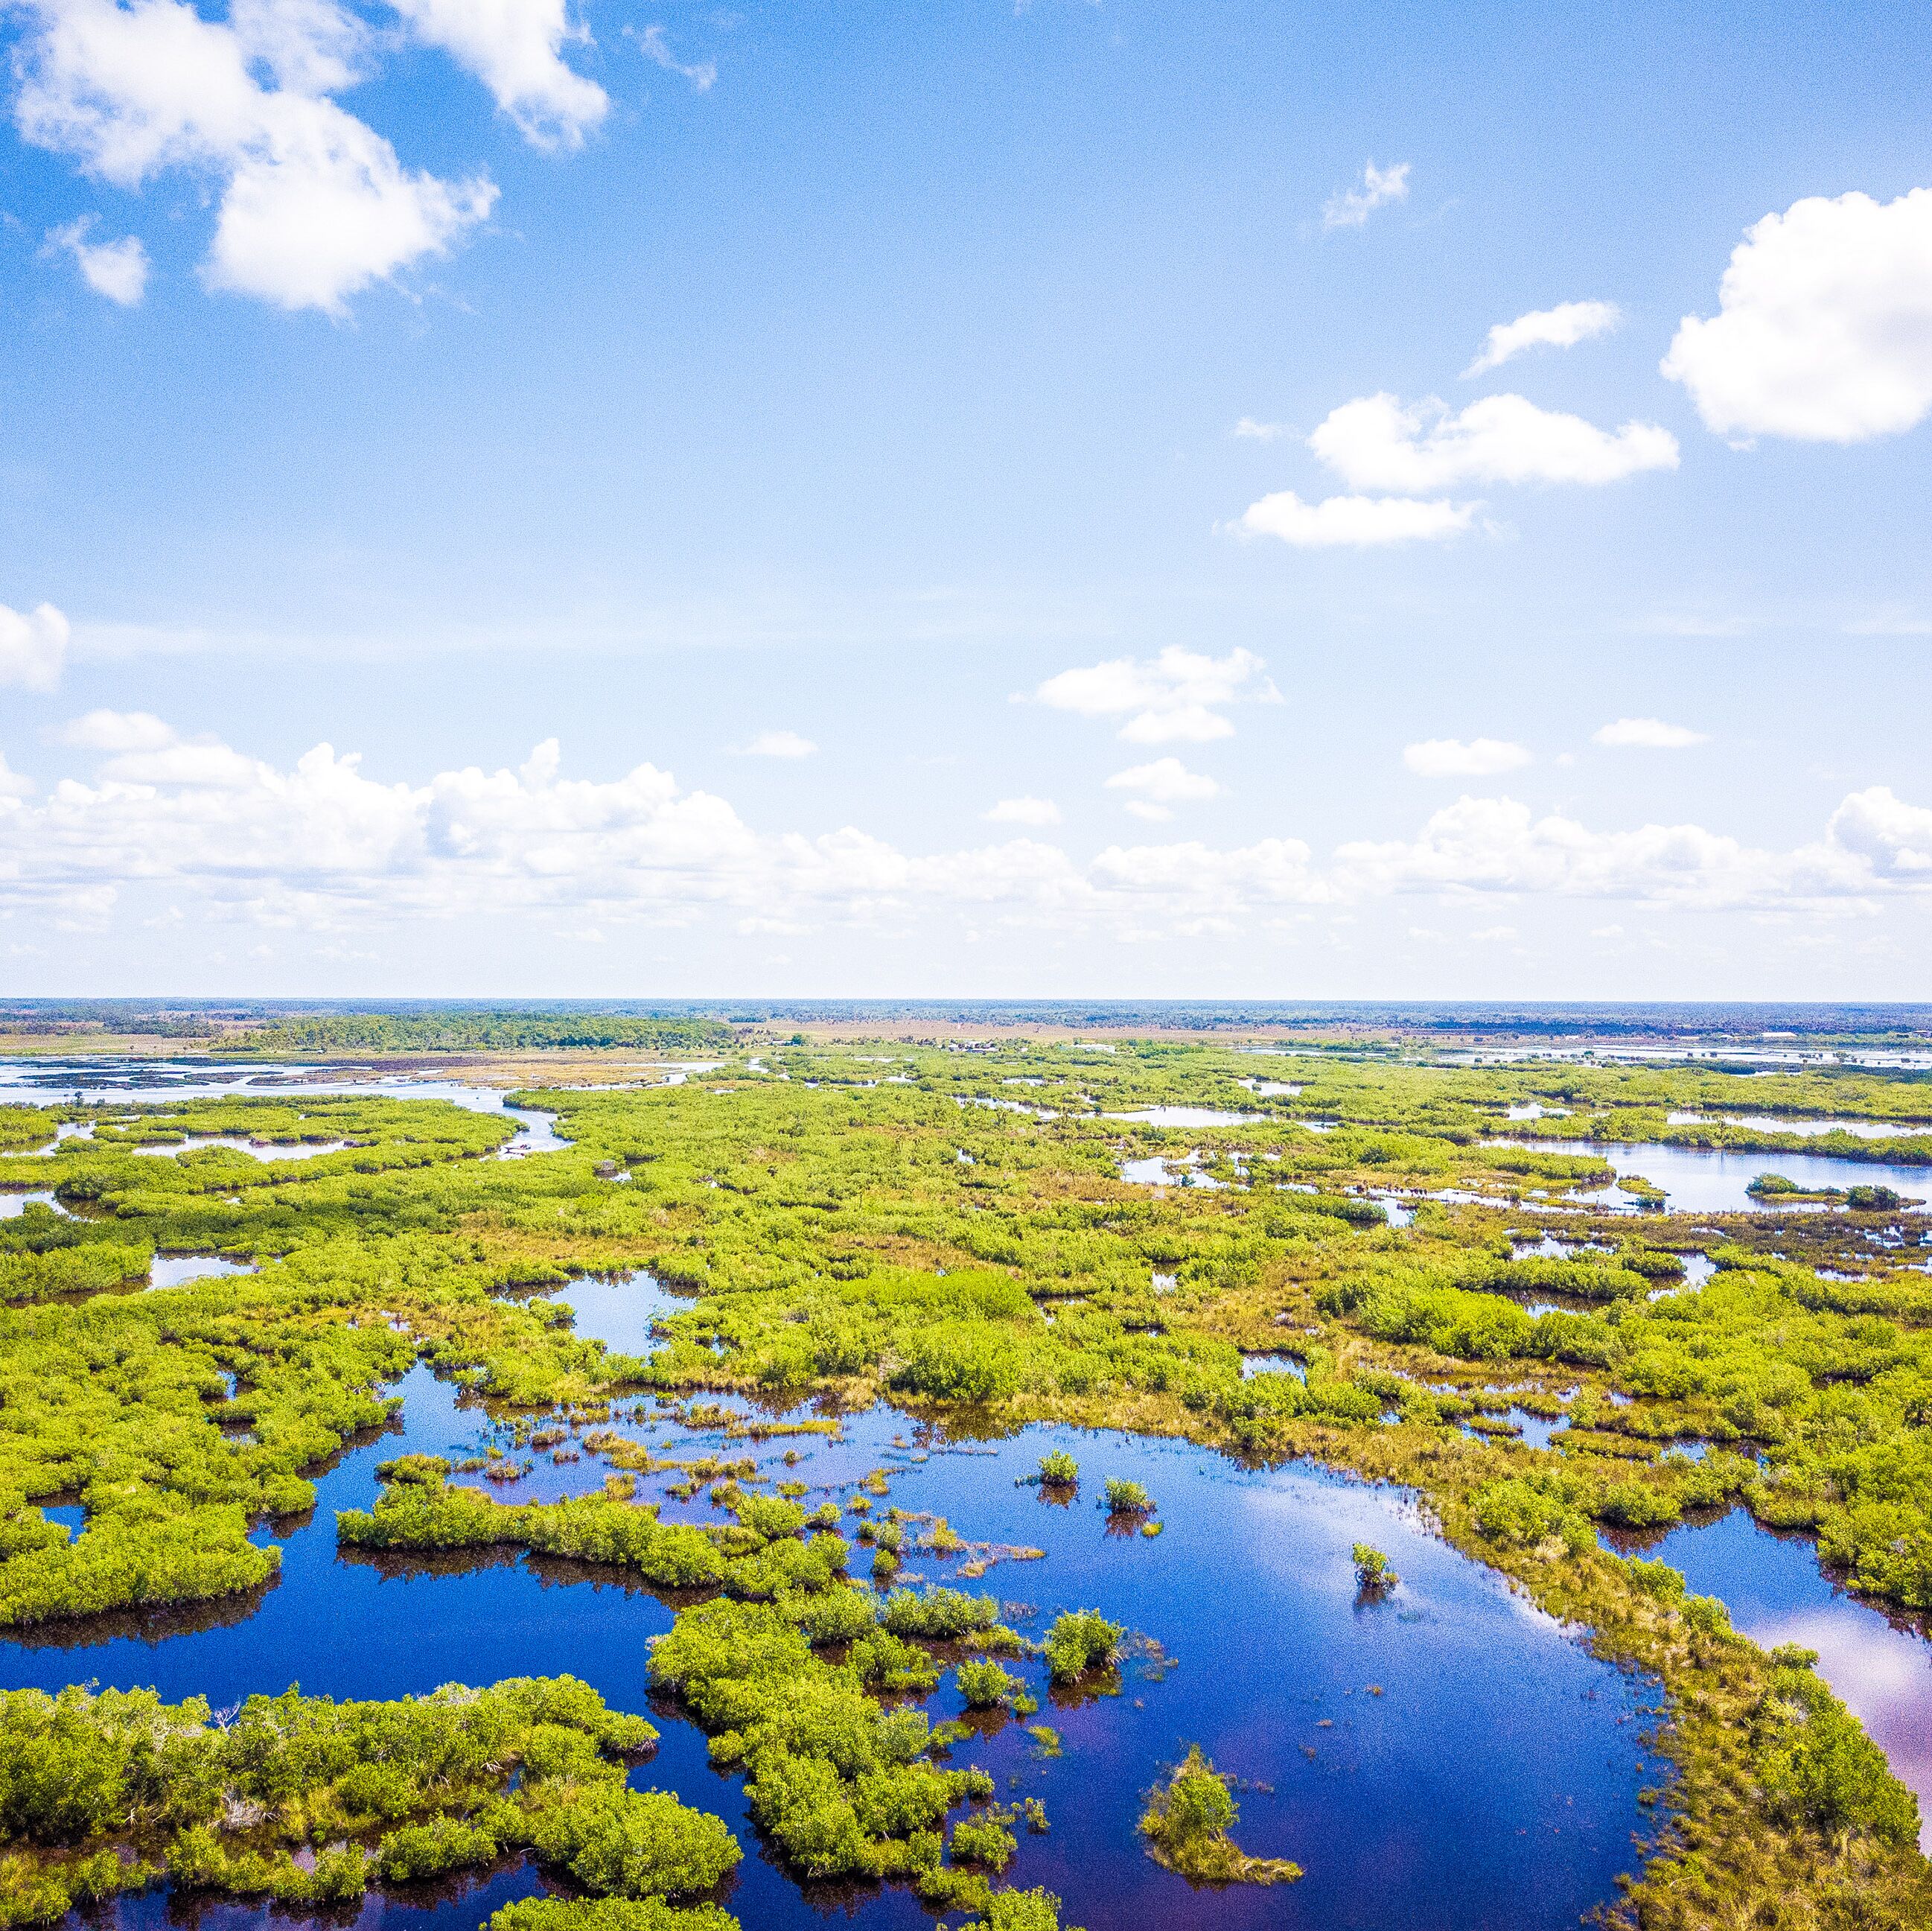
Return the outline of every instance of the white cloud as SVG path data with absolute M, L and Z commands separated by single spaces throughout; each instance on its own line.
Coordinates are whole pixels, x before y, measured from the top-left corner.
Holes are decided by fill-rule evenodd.
M 1490 926 L 1472 932 L 1470 935 L 1472 942 L 1480 944 L 1508 942 L 1516 940 L 1519 935 L 1517 929 L 1512 926 L 1504 924 Z
M 1129 714 L 1118 734 L 1131 743 L 1203 742 L 1232 735 L 1234 726 L 1222 712 L 1228 705 L 1244 701 L 1280 702 L 1280 693 L 1264 674 L 1264 659 L 1241 647 L 1218 659 L 1176 646 L 1168 646 L 1152 659 L 1120 659 L 1060 673 L 1041 683 L 1033 695 L 1038 703 L 1094 718 Z
M 1274 441 L 1290 433 L 1288 425 L 1262 421 L 1244 416 L 1238 421 L 1232 432 L 1237 438 L 1261 441 L 1265 443 Z
M 1435 399 L 1406 408 L 1395 395 L 1382 392 L 1337 407 L 1308 438 L 1310 449 L 1354 488 L 1416 492 L 1442 490 L 1471 482 L 1606 484 L 1649 469 L 1675 469 L 1679 459 L 1676 439 L 1659 425 L 1632 422 L 1612 434 L 1575 416 L 1544 410 L 1517 395 L 1484 397 L 1454 415 Z
M 88 712 L 51 734 L 56 742 L 72 747 L 109 755 L 159 750 L 178 742 L 175 729 L 150 713 L 118 712 L 103 708 Z
M 1221 849 L 1196 841 L 1107 848 L 1086 863 L 1032 838 L 924 856 L 909 854 L 854 827 L 818 836 L 753 830 L 720 796 L 682 791 L 670 773 L 646 763 L 608 781 L 567 776 L 555 743 L 541 745 L 519 770 L 446 769 L 418 783 L 365 776 L 358 758 L 320 744 L 286 770 L 210 739 L 190 741 L 136 713 L 82 719 L 64 735 L 98 744 L 104 761 L 91 779 L 64 779 L 40 793 L 9 767 L 0 784 L 0 912 L 34 911 L 74 927 L 98 927 L 136 887 L 268 928 L 341 928 L 364 920 L 522 914 L 552 918 L 562 931 L 749 917 L 815 927 L 832 920 L 872 922 L 924 908 L 995 911 L 1009 921 L 1108 926 L 1124 936 L 1163 936 L 1290 906 L 1338 908 L 1374 896 L 1504 895 L 1780 912 L 1803 906 L 1856 912 L 1900 894 L 1932 895 L 1932 811 L 1877 786 L 1846 797 L 1818 838 L 1792 851 L 1767 851 L 1695 824 L 1602 830 L 1508 800 L 1463 798 L 1432 815 L 1413 838 L 1342 844 L 1324 863 L 1292 837 Z
M 50 692 L 58 686 L 70 635 L 68 620 L 56 607 L 44 602 L 25 614 L 0 604 L 0 686 L 12 685 L 38 692 Z
M 1918 188 L 1886 204 L 1861 193 L 1804 199 L 1755 223 L 1733 253 L 1720 284 L 1718 316 L 1684 317 L 1660 368 L 1665 377 L 1684 384 L 1707 428 L 1729 437 L 1774 437 L 1850 443 L 1911 429 L 1932 410 L 1932 190 Z
M 1932 882 L 1932 809 L 1906 804 L 1886 787 L 1874 787 L 1846 797 L 1834 813 L 1828 827 L 1828 843 L 1852 854 L 1870 865 L 1879 876 L 1899 882 Z
M 1052 799 L 1026 796 L 1000 800 L 981 815 L 986 821 L 1042 827 L 1060 824 L 1062 815 L 1058 805 Z
M 566 65 L 560 54 L 566 41 L 588 41 L 588 32 L 570 20 L 564 0 L 389 0 L 420 41 L 443 50 L 484 83 L 501 108 L 532 143 L 542 147 L 577 147 L 607 113 L 610 102 L 603 89 Z
M 94 218 L 88 215 L 47 234 L 46 251 L 64 251 L 72 254 L 86 282 L 97 293 L 124 307 L 139 305 L 145 293 L 150 264 L 143 245 L 139 237 L 130 236 L 111 242 L 91 244 L 86 239 Z
M 783 759 L 800 759 L 814 755 L 818 749 L 816 743 L 794 731 L 783 729 L 761 731 L 743 747 L 742 755 Z
M 1297 548 L 1371 548 L 1417 541 L 1440 541 L 1456 536 L 1468 529 L 1478 506 L 1403 497 L 1333 497 L 1314 503 L 1305 502 L 1292 490 L 1268 494 L 1249 507 L 1234 527 L 1243 535 L 1274 536 Z
M 325 89 L 354 80 L 364 31 L 328 0 L 255 0 L 224 22 L 206 20 L 182 0 L 144 0 L 131 7 L 110 0 L 30 0 L 34 30 L 16 52 L 21 83 L 14 109 L 16 128 L 28 142 L 76 158 L 86 173 L 134 190 L 164 170 L 182 169 L 220 183 L 215 234 L 202 272 L 208 286 L 339 316 L 349 296 L 446 248 L 490 212 L 497 191 L 483 177 L 453 182 L 402 167 L 389 143 L 328 98 Z
M 1365 166 L 1361 185 L 1336 194 L 1324 206 L 1322 224 L 1324 230 L 1363 227 L 1372 212 L 1384 206 L 1407 200 L 1411 164 L 1401 162 L 1386 170 L 1378 169 L 1371 159 Z
M 1613 330 L 1623 318 L 1617 305 L 1598 299 L 1562 303 L 1550 309 L 1528 312 L 1507 323 L 1495 324 L 1488 330 L 1482 350 L 1463 374 L 1468 379 L 1498 367 L 1528 348 L 1541 346 L 1568 347 Z
M 1463 798 L 1432 815 L 1416 839 L 1345 844 L 1334 854 L 1338 890 L 1367 897 L 1405 892 L 1493 892 L 1544 896 L 1626 899 L 1708 908 L 1855 896 L 1894 884 L 1911 867 L 1899 857 L 1918 828 L 1910 812 L 1886 793 L 1867 795 L 1868 804 L 1845 822 L 1867 836 L 1871 851 L 1862 852 L 1834 830 L 1825 841 L 1786 854 L 1765 851 L 1696 825 L 1647 825 L 1631 831 L 1598 832 L 1558 814 L 1538 818 L 1528 806 L 1512 800 Z
M 1171 817 L 1174 804 L 1204 801 L 1220 794 L 1223 788 L 1211 777 L 1189 770 L 1179 759 L 1170 755 L 1116 773 L 1105 780 L 1107 788 L 1131 791 L 1138 794 L 1126 802 L 1128 812 L 1150 821 L 1162 821 Z
M 1203 905 L 1226 911 L 1248 904 L 1324 902 L 1329 895 L 1313 864 L 1309 846 L 1297 839 L 1273 839 L 1234 850 L 1219 850 L 1196 842 L 1105 849 L 1089 868 L 1094 886 L 1104 891 Z
M 644 55 L 657 65 L 689 80 L 698 92 L 706 92 L 716 83 L 717 71 L 715 62 L 681 63 L 669 47 L 662 26 L 653 25 L 646 28 L 638 38 Z
M 1411 773 L 1430 778 L 1495 776 L 1532 762 L 1532 754 L 1520 744 L 1482 737 L 1467 743 L 1454 739 L 1426 740 L 1406 746 L 1402 760 Z
M 1592 734 L 1592 741 L 1604 746 L 1661 749 L 1685 749 L 1708 742 L 1709 734 L 1652 718 L 1623 718 L 1604 725 Z

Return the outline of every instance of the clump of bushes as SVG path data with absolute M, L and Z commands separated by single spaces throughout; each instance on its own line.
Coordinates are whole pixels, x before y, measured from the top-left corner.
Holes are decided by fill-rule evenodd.
M 951 1895 L 939 1830 L 949 1811 L 963 1801 L 992 1796 L 992 1780 L 978 1769 L 941 1770 L 928 1759 L 939 1739 L 922 1710 L 884 1708 L 867 1692 L 869 1681 L 909 1669 L 914 1652 L 903 1631 L 985 1629 L 992 1619 L 974 1599 L 935 1590 L 940 1604 L 902 1590 L 886 1605 L 887 1626 L 852 1642 L 843 1664 L 820 1657 L 802 1620 L 810 1605 L 798 1597 L 758 1604 L 718 1599 L 684 1611 L 652 1650 L 652 1679 L 678 1698 L 711 1737 L 710 1758 L 720 1766 L 743 1767 L 750 1812 L 794 1866 L 814 1877 L 912 1878 L 926 1896 L 934 1885 Z M 929 1688 L 938 1672 L 925 1658 L 920 1682 Z
M 1354 1543 L 1352 1552 L 1358 1587 L 1365 1595 L 1384 1594 L 1397 1585 L 1400 1578 L 1393 1571 L 1386 1554 L 1364 1542 Z
M 0 1832 L 10 1848 L 0 1872 L 0 1917 L 16 1925 L 58 1917 L 74 1905 L 142 1887 L 162 1870 L 182 1890 L 219 1890 L 301 1906 L 356 1898 L 378 1876 L 403 1881 L 488 1864 L 523 1848 L 598 1896 L 662 1898 L 708 1890 L 740 1861 L 740 1847 L 724 1822 L 661 1791 L 629 1790 L 624 1767 L 653 1743 L 656 1733 L 644 1719 L 610 1710 L 590 1686 L 570 1677 L 512 1680 L 481 1691 L 451 1684 L 429 1696 L 390 1702 L 340 1702 L 297 1693 L 250 1698 L 226 1725 L 214 1721 L 204 1699 L 166 1705 L 152 1691 L 24 1690 L 0 1695 Z
M 1089 1671 L 1112 1664 L 1126 1634 L 1124 1626 L 1112 1623 L 1094 1610 L 1065 1611 L 1056 1619 L 1044 1640 L 1042 1648 L 1051 1678 L 1056 1683 L 1071 1683 Z
M 963 1662 L 957 1668 L 956 1680 L 964 1703 L 969 1709 L 988 1709 L 1012 1703 L 1023 1692 L 1022 1683 L 994 1661 L 985 1659 Z
M 1225 1779 L 1196 1745 L 1166 1782 L 1154 1791 L 1138 1825 L 1154 1860 L 1196 1882 L 1212 1884 L 1250 1883 L 1266 1885 L 1298 1879 L 1303 1874 L 1300 1867 L 1286 1860 L 1252 1857 L 1241 1851 L 1229 1836 L 1239 1810 Z
M 1155 1505 L 1145 1488 L 1137 1482 L 1120 1479 L 1109 1479 L 1106 1485 L 1105 1503 L 1110 1515 L 1118 1516 L 1151 1515 Z
M 1750 1745 L 1760 1777 L 1774 1814 L 1834 1836 L 1850 1830 L 1864 1831 L 1900 1847 L 1917 1844 L 1920 1821 L 1917 1799 L 1892 1774 L 1882 1752 L 1808 1667 L 1783 1650 L 1754 1720 Z

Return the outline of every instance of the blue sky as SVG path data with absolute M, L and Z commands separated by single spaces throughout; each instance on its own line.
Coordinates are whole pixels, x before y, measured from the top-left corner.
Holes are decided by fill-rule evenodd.
M 326 0 L 33 0 L 11 15 L 0 244 L 0 957 L 15 992 L 1923 997 L 1932 895 L 1932 771 L 1924 725 L 1932 568 L 1923 533 L 1932 394 L 1932 46 L 1909 8 L 1340 8 L 1044 0 L 840 9 Z

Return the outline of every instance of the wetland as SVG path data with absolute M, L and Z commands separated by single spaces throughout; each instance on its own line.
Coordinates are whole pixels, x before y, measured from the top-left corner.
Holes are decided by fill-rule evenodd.
M 740 1924 L 1196 1926 L 1910 1926 L 1932 1917 L 1921 1835 L 1932 1679 L 1919 1619 L 1932 1595 L 1932 1148 L 1916 1068 L 1454 1063 L 1451 1056 L 1279 1048 L 1263 1081 L 1237 1044 L 1163 1041 L 812 1044 L 778 1035 L 693 1060 L 475 1086 L 446 1068 L 247 1058 L 11 1062 L 0 1078 L 0 1886 L 7 1923 L 310 1917 L 535 1931 L 714 1931 Z M 55 1800 L 85 1763 L 121 1794 L 102 1811 Z M 1805 1192 L 1803 1212 L 1748 1186 L 1768 1173 Z

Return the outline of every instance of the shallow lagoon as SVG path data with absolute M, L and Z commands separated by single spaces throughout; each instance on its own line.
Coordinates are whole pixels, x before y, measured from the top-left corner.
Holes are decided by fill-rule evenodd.
M 1694 1213 L 1796 1211 L 1816 1203 L 1792 1203 L 1780 1209 L 1775 1202 L 1755 1199 L 1746 1190 L 1759 1174 L 1775 1172 L 1807 1191 L 1868 1185 L 1890 1187 L 1909 1198 L 1932 1201 L 1932 1167 L 1869 1161 L 1829 1155 L 1768 1152 L 1734 1152 L 1652 1143 L 1631 1143 L 1520 1138 L 1512 1136 L 1508 1143 L 1540 1152 L 1600 1157 L 1610 1162 L 1618 1176 L 1637 1174 L 1665 1189 L 1669 1212 Z
M 1037 1428 L 1001 1443 L 940 1440 L 908 1415 L 883 1407 L 848 1421 L 842 1443 L 812 1436 L 728 1447 L 773 1470 L 795 1448 L 797 1479 L 842 1491 L 874 1467 L 889 1469 L 897 1505 L 945 1515 L 969 1541 L 1042 1548 L 1044 1561 L 999 1561 L 982 1581 L 1033 1634 L 1060 1608 L 1096 1605 L 1160 1647 L 1127 1664 L 1118 1695 L 1040 1713 L 1064 1734 L 1064 1755 L 1045 1761 L 1016 1723 L 956 1752 L 1048 1805 L 1052 1833 L 1024 1839 L 1011 1879 L 1060 1891 L 1070 1920 L 1099 1931 L 1144 1925 L 1504 1927 L 1571 1924 L 1636 1863 L 1636 1788 L 1657 1777 L 1638 1740 L 1645 1686 L 1600 1664 L 1492 1575 L 1425 1533 L 1400 1494 L 1305 1470 L 1250 1471 L 1186 1444 Z M 0 1645 L 0 1681 L 50 1687 L 87 1678 L 229 1702 L 258 1689 L 381 1697 L 527 1672 L 579 1674 L 621 1707 L 648 1709 L 647 1644 L 673 1613 L 647 1591 L 604 1573 L 526 1558 L 337 1558 L 332 1511 L 373 1499 L 376 1463 L 404 1450 L 473 1452 L 486 1418 L 420 1366 L 405 1377 L 404 1427 L 350 1450 L 320 1480 L 314 1518 L 286 1528 L 282 1579 L 258 1596 L 199 1614 L 128 1619 Z M 1302 1862 L 1309 1875 L 1291 1889 L 1195 1891 L 1144 1857 L 1132 1828 L 1146 1788 L 1192 1741 L 1240 1779 L 1244 1847 Z M 868 1924 L 928 1927 L 929 1916 L 905 1891 L 812 1896 L 754 1853 L 727 1900 L 749 1927 L 815 1924 L 826 1909 L 856 1908 Z M 672 1713 L 654 1710 L 663 1741 L 637 1776 L 724 1815 L 754 1852 L 736 1782 L 709 1769 L 700 1733 Z M 649 1344 L 651 1323 L 680 1305 L 644 1276 L 566 1290 L 587 1330 L 628 1351 Z M 536 1881 L 520 1866 L 441 1902 L 371 1899 L 362 1917 L 466 1928 Z M 1115 1533 L 1092 1499 L 1113 1474 L 1142 1481 L 1160 1505 L 1162 1536 Z M 530 1476 L 495 1492 L 532 1500 L 596 1488 L 604 1464 L 538 1458 Z M 1063 1504 L 1018 1482 L 1048 1447 L 1066 1447 L 1083 1465 L 1081 1494 Z M 1386 1601 L 1358 1600 L 1349 1550 L 1360 1539 L 1387 1550 L 1403 1583 Z M 158 1895 L 126 1905 L 123 1922 L 160 1924 L 168 1908 Z M 266 1922 L 266 1911 L 222 1904 L 203 1913 L 211 1924 Z M 947 1578 L 957 1565 L 909 1554 L 907 1573 Z M 622 1431 L 670 1448 L 669 1427 L 630 1423 Z M 949 1683 L 928 1704 L 937 1719 L 958 1707 Z M 701 1502 L 666 1512 L 705 1518 Z

